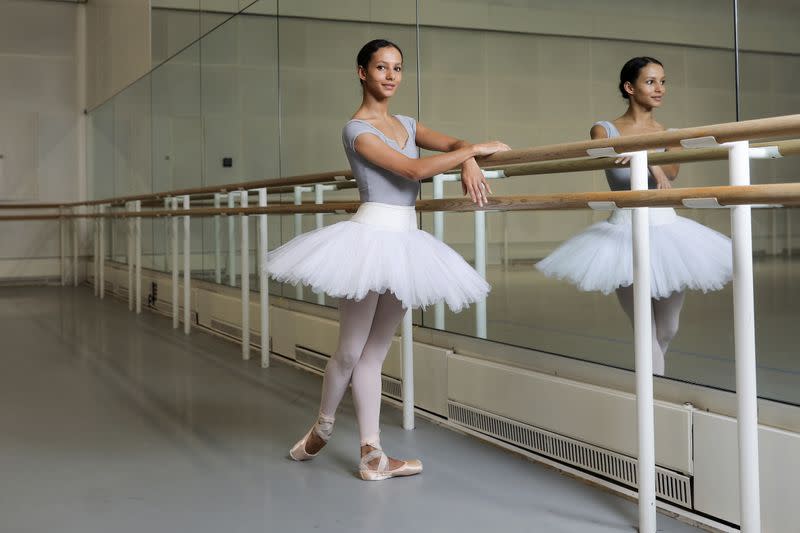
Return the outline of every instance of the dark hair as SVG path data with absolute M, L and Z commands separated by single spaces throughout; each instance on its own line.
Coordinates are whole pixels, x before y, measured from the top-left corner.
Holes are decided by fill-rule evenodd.
M 619 91 L 624 99 L 629 99 L 629 95 L 625 90 L 624 86 L 626 82 L 635 83 L 639 76 L 641 69 L 650 64 L 657 64 L 663 67 L 663 64 L 657 59 L 647 56 L 633 57 L 625 63 L 620 72 Z
M 389 47 L 396 48 L 403 58 L 403 53 L 398 45 L 390 41 L 383 39 L 376 39 L 368 42 L 362 47 L 357 56 L 357 66 L 364 68 L 366 70 L 375 52 L 382 48 Z

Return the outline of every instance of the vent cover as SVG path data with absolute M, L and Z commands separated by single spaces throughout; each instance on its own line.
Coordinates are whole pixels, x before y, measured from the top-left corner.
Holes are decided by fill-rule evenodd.
M 241 340 L 242 336 L 242 331 L 241 327 L 213 318 L 211 320 L 211 328 L 237 339 Z M 256 345 L 261 346 L 261 339 L 260 335 L 251 331 L 250 336 L 250 343 Z
M 120 286 L 118 286 L 116 290 L 116 293 L 122 296 L 127 296 L 129 295 L 129 291 L 128 288 Z
M 382 382 L 382 392 L 386 395 L 398 399 L 402 399 L 402 382 L 394 378 L 383 375 L 381 376 Z
M 304 365 L 319 371 L 324 371 L 328 361 L 328 357 L 311 350 L 299 346 L 295 346 L 295 355 L 296 361 Z
M 632 488 L 637 489 L 637 460 L 633 458 L 534 427 L 449 400 L 448 404 L 449 420 L 480 432 L 570 465 L 575 466 Z M 660 499 L 692 509 L 691 481 L 689 477 L 657 466 L 656 471 L 656 494 Z
M 105 291 L 112 292 L 113 292 L 114 288 L 114 286 L 113 282 L 109 281 L 105 281 L 104 284 Z
M 295 357 L 296 361 L 321 373 L 325 370 L 329 357 L 310 349 L 295 345 Z M 402 399 L 402 382 L 394 378 L 383 375 L 381 376 L 382 386 L 382 393 L 390 397 L 397 399 Z

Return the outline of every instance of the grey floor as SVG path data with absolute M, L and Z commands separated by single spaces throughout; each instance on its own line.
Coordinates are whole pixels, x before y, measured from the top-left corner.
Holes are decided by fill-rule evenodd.
M 170 320 L 151 313 L 130 314 L 125 304 L 115 299 L 97 300 L 88 288 L 0 288 L 0 332 L 4 345 L 0 389 L 0 527 L 2 533 L 184 532 L 427 531 L 478 532 L 492 531 L 585 532 L 635 531 L 637 505 L 481 442 L 422 420 L 414 432 L 401 431 L 399 410 L 384 407 L 383 442 L 389 452 L 399 457 L 422 457 L 427 471 L 415 478 L 368 484 L 355 477 L 358 449 L 357 433 L 349 398 L 343 405 L 332 442 L 318 459 L 301 465 L 287 459 L 287 448 L 308 428 L 318 402 L 320 378 L 277 362 L 268 370 L 259 369 L 257 361 L 242 362 L 239 346 L 197 331 L 189 337 L 171 329 Z M 659 514 L 659 530 L 672 533 L 696 530 Z

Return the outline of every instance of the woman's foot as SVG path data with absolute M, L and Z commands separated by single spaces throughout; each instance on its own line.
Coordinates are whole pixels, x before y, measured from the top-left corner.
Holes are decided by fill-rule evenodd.
M 359 474 L 362 479 L 368 481 L 384 480 L 393 477 L 411 476 L 421 473 L 423 468 L 422 463 L 418 460 L 412 460 L 406 461 L 389 458 L 382 450 L 378 444 L 373 445 L 369 444 L 361 446 L 361 461 L 359 467 Z
M 333 430 L 334 418 L 325 416 L 320 414 L 316 422 L 304 437 L 291 448 L 289 454 L 292 459 L 296 461 L 303 461 L 311 459 L 317 455 L 321 449 L 325 446 L 331 435 Z

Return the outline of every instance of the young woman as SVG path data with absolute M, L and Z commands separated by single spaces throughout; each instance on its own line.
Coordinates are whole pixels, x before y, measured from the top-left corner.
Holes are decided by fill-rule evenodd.
M 650 208 L 651 244 L 651 287 L 653 322 L 653 372 L 658 375 L 664 375 L 666 354 L 670 342 L 677 332 L 686 289 L 707 291 L 721 289 L 732 277 L 731 239 L 691 220 L 677 215 L 672 208 Z M 631 219 L 630 210 L 615 210 L 608 220 L 595 224 L 566 242 L 535 266 L 546 275 L 568 280 L 584 291 L 602 291 L 605 295 L 614 290 L 624 311 L 633 323 Z M 652 57 L 635 57 L 626 63 L 620 72 L 619 90 L 628 103 L 627 111 L 615 120 L 596 122 L 590 132 L 592 140 L 663 131 L 664 127 L 654 119 L 654 110 L 661 106 L 666 92 L 665 72 L 662 63 Z M 678 165 L 649 166 L 651 189 L 670 189 L 678 173 Z M 614 168 L 605 171 L 608 183 L 613 191 L 630 189 L 630 168 Z M 616 163 L 626 163 L 629 158 L 619 158 Z
M 381 367 L 397 328 L 407 308 L 422 307 L 444 300 L 454 312 L 486 296 L 491 287 L 454 251 L 418 228 L 414 208 L 421 180 L 461 165 L 463 190 L 481 207 L 491 192 L 474 158 L 509 149 L 501 142 L 492 142 L 474 145 L 427 128 L 410 117 L 389 114 L 389 101 L 402 81 L 403 56 L 399 46 L 385 40 L 375 40 L 364 45 L 357 57 L 357 71 L 362 88 L 362 104 L 343 130 L 342 141 L 357 183 L 362 204 L 353 218 L 300 236 L 268 254 L 267 271 L 278 281 L 309 284 L 315 292 L 324 292 L 339 299 L 340 331 L 339 344 L 325 371 L 319 417 L 310 430 L 289 452 L 292 459 L 300 461 L 314 458 L 331 437 L 336 409 L 350 383 L 361 437 L 360 477 L 368 481 L 421 473 L 422 462 L 392 460 L 383 453 L 379 439 L 379 416 L 381 400 Z M 418 147 L 446 153 L 418 159 Z

